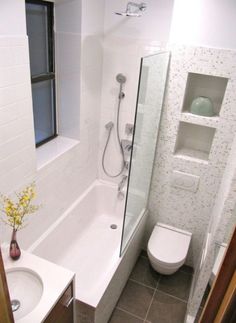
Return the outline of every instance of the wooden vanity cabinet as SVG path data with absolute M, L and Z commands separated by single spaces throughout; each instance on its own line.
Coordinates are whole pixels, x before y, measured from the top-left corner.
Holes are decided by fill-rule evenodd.
M 73 286 L 73 282 L 72 282 L 63 294 L 49 314 L 45 320 L 44 323 L 73 323 L 74 321 L 74 307 Z

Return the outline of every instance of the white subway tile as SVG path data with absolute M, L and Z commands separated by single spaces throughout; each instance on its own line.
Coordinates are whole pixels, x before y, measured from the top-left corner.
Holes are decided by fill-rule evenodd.
M 28 66 L 24 65 L 20 66 L 17 66 L 4 68 L 0 68 L 0 88 L 7 87 L 11 86 L 12 85 L 20 84 L 29 82 L 30 78 L 29 77 L 29 73 Z
M 3 143 L 17 136 L 18 136 L 26 131 L 33 129 L 33 121 L 31 116 L 29 116 L 10 122 L 7 124 L 1 127 L 0 128 L 0 142 Z
M 32 130 L 30 131 L 26 131 L 20 135 L 4 142 L 2 143 L 1 141 L 0 146 L 0 161 L 8 156 L 9 156 L 18 150 L 18 151 L 22 150 L 26 147 L 30 145 L 33 147 L 35 146 L 34 135 Z
M 0 127 L 14 120 L 27 116 L 31 116 L 32 114 L 32 104 L 31 100 L 27 99 L 25 99 L 14 103 L 0 108 Z
M 27 36 L 15 36 L 17 37 L 11 36 L 0 36 L 0 47 L 8 47 L 23 46 L 27 44 L 28 38 Z
M 16 150 L 14 154 L 9 156 L 7 156 L 7 158 L 0 160 L 0 177 L 10 172 L 15 168 L 24 163 L 28 160 L 32 159 L 32 161 L 35 157 L 34 154 L 35 152 L 32 146 L 28 147 L 27 147 L 22 150 Z
M 4 88 L 0 88 L 0 108 L 6 105 L 11 104 L 20 100 L 27 99 L 25 98 L 30 98 L 31 94 L 31 89 L 30 84 L 26 83 L 22 84 L 6 87 Z
M 0 47 L 0 68 L 11 67 L 18 65 L 24 65 L 29 63 L 29 57 L 28 46 L 17 46 L 15 47 Z
M 0 177 L 1 189 L 1 193 L 6 193 L 11 192 L 17 188 L 23 183 L 25 183 L 27 178 L 27 182 L 32 181 L 35 175 L 36 163 L 34 159 L 30 158 L 31 159 L 27 159 L 24 163 L 20 164 L 9 172 Z

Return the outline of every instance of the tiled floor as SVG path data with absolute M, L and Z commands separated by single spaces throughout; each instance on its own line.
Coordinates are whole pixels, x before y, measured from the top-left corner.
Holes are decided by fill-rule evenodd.
M 190 267 L 184 266 L 176 273 L 174 275 L 168 276 L 161 275 L 155 272 L 150 266 L 146 253 L 142 252 L 131 274 L 124 290 L 117 304 L 109 323 L 139 323 L 143 322 L 148 323 L 183 323 L 185 315 L 187 303 L 192 277 L 192 270 Z

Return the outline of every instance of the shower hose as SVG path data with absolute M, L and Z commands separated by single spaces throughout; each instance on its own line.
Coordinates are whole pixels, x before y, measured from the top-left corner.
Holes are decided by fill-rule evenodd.
M 122 91 L 122 84 L 120 84 L 120 89 L 118 99 L 119 97 L 118 104 L 117 112 L 116 125 L 116 132 L 117 138 L 119 145 L 122 158 L 122 163 L 121 170 L 116 174 L 112 174 L 107 171 L 105 165 L 105 157 L 108 145 L 110 140 L 112 130 L 113 126 L 109 127 L 108 131 L 108 135 L 105 146 L 103 151 L 102 160 L 102 167 L 105 174 L 110 177 L 113 178 L 117 177 L 121 175 L 125 167 L 125 163 L 124 150 L 123 150 L 121 141 L 120 136 L 120 129 L 119 125 L 120 113 L 121 102 L 125 95 L 124 94 Z

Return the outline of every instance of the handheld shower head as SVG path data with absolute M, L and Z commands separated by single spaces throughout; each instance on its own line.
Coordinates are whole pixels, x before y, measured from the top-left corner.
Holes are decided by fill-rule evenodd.
M 106 129 L 110 131 L 111 131 L 114 125 L 115 124 L 111 121 L 109 122 L 105 125 L 105 127 Z
M 119 73 L 118 75 L 117 73 L 116 79 L 118 83 L 122 84 L 126 82 L 126 78 L 123 74 Z

